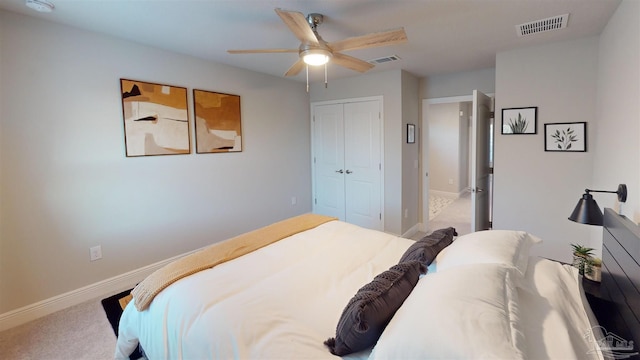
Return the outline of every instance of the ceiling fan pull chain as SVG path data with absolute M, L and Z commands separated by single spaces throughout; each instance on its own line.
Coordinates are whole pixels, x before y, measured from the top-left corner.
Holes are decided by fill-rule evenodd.
M 327 63 L 324 64 L 325 76 L 325 88 L 329 87 L 328 86 L 327 73 Z
M 309 90 L 309 66 L 310 65 L 306 64 L 306 91 L 308 94 Z

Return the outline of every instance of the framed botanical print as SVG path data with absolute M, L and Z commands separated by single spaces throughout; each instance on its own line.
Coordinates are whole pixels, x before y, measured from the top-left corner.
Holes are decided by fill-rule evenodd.
M 521 108 L 508 108 L 502 109 L 502 125 L 501 134 L 515 134 L 520 135 L 537 134 L 537 107 L 523 107 Z
M 545 124 L 545 151 L 572 152 L 586 152 L 587 137 L 586 128 L 586 122 L 573 122 L 571 123 L 551 123 Z

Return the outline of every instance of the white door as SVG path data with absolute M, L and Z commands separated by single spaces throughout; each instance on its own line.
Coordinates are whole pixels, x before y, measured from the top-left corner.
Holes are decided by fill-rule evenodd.
M 314 205 L 314 212 L 337 217 L 341 220 L 371 229 L 383 230 L 381 215 L 382 204 L 381 187 L 381 155 L 382 150 L 380 108 L 380 101 L 375 100 L 332 104 L 312 105 L 313 127 Z
M 345 222 L 344 160 L 344 116 L 342 104 L 330 104 L 328 105 L 317 105 L 313 107 L 313 157 L 315 194 L 314 199 L 314 212 L 330 216 L 334 216 Z
M 471 232 L 488 229 L 491 227 L 490 220 L 490 177 L 491 173 L 490 152 L 490 125 L 491 99 L 480 91 L 473 90 L 471 149 L 471 201 L 472 207 Z
M 346 210 L 347 222 L 371 229 L 382 230 L 381 209 L 381 194 L 380 190 L 381 182 L 381 126 L 379 105 L 378 101 L 368 101 L 362 102 L 348 103 L 344 105 L 345 141 L 345 176 Z

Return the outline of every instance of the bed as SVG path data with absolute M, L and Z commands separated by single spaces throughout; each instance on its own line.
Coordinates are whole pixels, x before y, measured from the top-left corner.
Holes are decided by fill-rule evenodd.
M 523 231 L 489 230 L 455 237 L 455 229 L 441 229 L 418 242 L 327 218 L 302 230 L 284 231 L 268 241 L 257 229 L 249 238 L 260 239 L 261 244 L 247 246 L 246 237 L 225 242 L 221 251 L 217 243 L 202 252 L 219 257 L 211 264 L 206 260 L 190 270 L 183 267 L 188 261 L 151 276 L 134 289 L 134 300 L 127 305 L 121 317 L 115 359 L 126 359 L 140 345 L 148 359 L 328 359 L 340 357 L 347 359 L 499 358 L 506 359 L 604 359 L 603 353 L 598 344 L 603 335 L 585 296 L 577 270 L 569 265 L 529 255 L 529 249 L 543 240 Z M 238 240 L 248 252 L 228 255 Z M 201 263 L 206 256 L 195 256 Z

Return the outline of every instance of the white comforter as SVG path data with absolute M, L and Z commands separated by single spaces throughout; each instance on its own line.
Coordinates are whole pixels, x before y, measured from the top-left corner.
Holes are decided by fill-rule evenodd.
M 357 290 L 377 275 L 395 264 L 413 241 L 376 231 L 365 229 L 339 221 L 333 221 L 280 241 L 249 254 L 180 280 L 159 293 L 146 311 L 138 312 L 131 302 L 122 314 L 115 358 L 126 359 L 140 341 L 148 359 L 312 359 L 335 358 L 322 343 L 328 338 L 335 336 L 336 325 L 344 307 Z M 547 260 L 532 260 L 516 294 L 521 314 L 519 325 L 527 342 L 518 345 L 527 358 L 600 358 L 599 353 L 590 353 L 594 346 L 582 335 L 591 327 L 582 303 L 575 270 Z M 438 317 L 438 310 L 420 307 L 421 301 L 414 296 L 439 296 L 437 292 L 422 295 L 415 289 L 401 309 L 405 313 L 422 313 L 427 320 L 422 329 L 429 329 L 438 336 L 438 329 L 430 328 L 428 319 Z M 461 347 L 476 343 L 440 334 L 442 341 L 455 341 Z M 371 350 L 353 354 L 349 357 L 364 359 L 370 357 Z M 419 281 L 417 286 L 428 286 L 430 273 Z M 423 331 L 412 331 L 409 336 L 429 336 Z M 380 340 L 390 336 L 384 333 Z
M 374 276 L 395 264 L 413 241 L 337 221 L 333 221 L 308 231 L 290 237 L 207 271 L 203 271 L 178 281 L 158 294 L 146 311 L 138 312 L 131 302 L 126 308 L 121 318 L 116 358 L 126 358 L 139 341 L 149 359 L 284 359 L 309 359 L 334 358 L 323 343 L 327 338 L 335 336 L 336 324 L 345 305 L 361 286 L 371 281 Z

